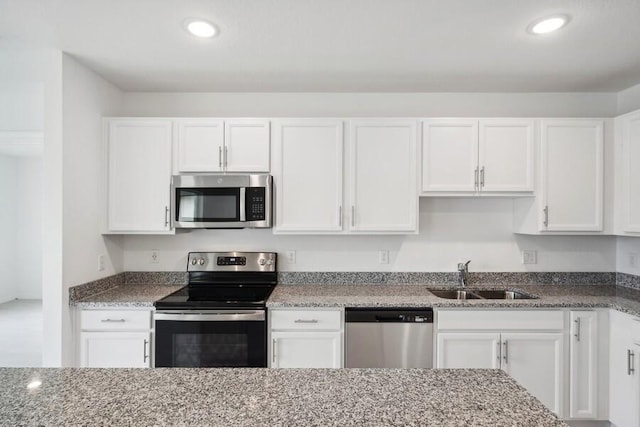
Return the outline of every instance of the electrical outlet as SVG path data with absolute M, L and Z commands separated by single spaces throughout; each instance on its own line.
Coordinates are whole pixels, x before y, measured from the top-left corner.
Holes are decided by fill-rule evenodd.
M 525 264 L 537 264 L 537 251 L 535 250 L 523 250 L 522 253 L 522 263 Z
M 638 254 L 634 252 L 629 252 L 628 254 L 629 266 L 632 268 L 637 268 L 638 266 Z
M 287 251 L 286 254 L 287 263 L 290 264 L 295 264 L 296 262 L 296 251 Z
M 150 254 L 149 263 L 154 264 L 158 264 L 159 262 L 159 251 L 157 250 L 152 250 Z
M 105 255 L 101 254 L 98 258 L 98 271 L 104 271 L 105 269 Z
M 389 251 L 387 250 L 380 250 L 379 253 L 379 263 L 382 264 L 388 264 L 389 262 Z

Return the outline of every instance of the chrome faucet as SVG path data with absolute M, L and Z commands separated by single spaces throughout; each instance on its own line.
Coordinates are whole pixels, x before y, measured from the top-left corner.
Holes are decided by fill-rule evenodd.
M 471 261 L 472 260 L 470 260 L 465 263 L 458 263 L 457 267 L 458 269 L 458 279 L 459 283 L 462 287 L 466 287 L 468 283 L 468 266 Z

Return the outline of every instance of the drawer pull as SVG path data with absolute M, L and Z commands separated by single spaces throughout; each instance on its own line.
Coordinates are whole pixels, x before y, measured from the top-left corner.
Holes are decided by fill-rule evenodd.
M 631 350 L 627 350 L 627 367 L 628 375 L 633 375 L 635 372 L 635 353 Z
M 298 319 L 294 320 L 294 323 L 313 324 L 317 324 L 319 321 L 316 319 Z
M 144 353 L 143 354 L 143 363 L 146 363 L 149 357 L 149 355 L 147 352 L 147 346 L 149 342 L 149 341 L 145 339 L 143 343 L 143 349 Z
M 578 318 L 574 320 L 574 321 L 576 325 L 575 332 L 574 336 L 575 336 L 577 342 L 580 342 L 581 329 L 581 325 L 580 318 Z
M 106 319 L 102 319 L 101 322 L 104 323 L 124 323 L 127 321 L 124 319 L 112 319 L 108 318 Z

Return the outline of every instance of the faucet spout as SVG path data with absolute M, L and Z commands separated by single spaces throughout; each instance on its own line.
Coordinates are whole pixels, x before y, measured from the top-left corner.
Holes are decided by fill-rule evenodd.
M 468 283 L 468 266 L 471 261 L 472 260 L 470 260 L 465 263 L 458 263 L 457 268 L 458 266 L 458 279 L 459 283 L 462 287 L 466 287 Z

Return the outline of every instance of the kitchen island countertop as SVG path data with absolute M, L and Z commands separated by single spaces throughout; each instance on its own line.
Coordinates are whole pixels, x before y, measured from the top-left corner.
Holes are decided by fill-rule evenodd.
M 172 425 L 244 426 L 249 425 L 297 425 L 304 426 L 352 425 L 489 426 L 562 426 L 566 425 L 505 373 L 499 370 L 355 369 L 263 369 L 256 368 L 226 369 L 58 369 L 0 368 L 0 425 Z M 26 386 L 37 379 L 43 384 L 32 388 Z

